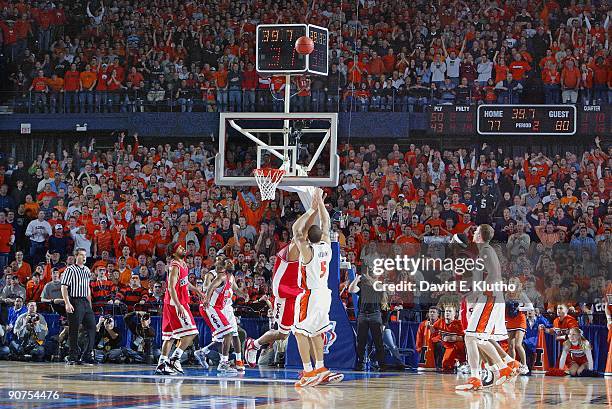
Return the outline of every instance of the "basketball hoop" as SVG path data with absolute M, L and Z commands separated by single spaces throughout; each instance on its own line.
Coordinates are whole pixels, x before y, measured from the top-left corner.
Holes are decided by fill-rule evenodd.
M 261 195 L 261 200 L 274 200 L 276 188 L 282 180 L 286 173 L 285 169 L 265 168 L 256 168 L 253 172 L 256 182 L 260 189 Z

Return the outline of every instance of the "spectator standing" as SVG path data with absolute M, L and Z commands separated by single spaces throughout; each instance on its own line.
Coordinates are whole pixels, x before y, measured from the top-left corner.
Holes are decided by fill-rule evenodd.
M 242 74 L 242 80 L 241 87 L 243 91 L 243 105 L 244 111 L 249 112 L 255 112 L 256 90 L 258 86 L 258 82 L 259 78 L 257 73 L 254 68 L 254 64 L 249 61 L 247 64 L 247 68 Z
M 228 110 L 234 112 L 238 112 L 242 111 L 242 83 L 243 79 L 242 74 L 239 70 L 239 66 L 236 62 L 231 65 L 231 70 L 227 74 L 228 94 L 229 94 L 228 98 L 229 102 Z
M 7 223 L 5 210 L 0 210 L 0 271 L 4 271 L 4 268 L 8 265 L 10 258 L 10 254 L 12 247 L 15 242 L 15 236 L 13 226 L 9 223 Z
M 463 43 L 458 55 L 454 49 L 449 53 L 448 53 L 445 46 L 445 42 L 446 41 L 442 40 L 442 45 L 444 53 L 445 59 L 444 61 L 446 66 L 446 74 L 452 84 L 456 87 L 460 84 L 460 71 L 464 49 L 465 49 L 467 39 L 464 39 Z
M 33 105 L 33 112 L 35 113 L 39 111 L 39 109 L 41 113 L 48 113 L 47 96 L 49 89 L 47 83 L 48 79 L 45 75 L 43 70 L 39 70 L 37 77 L 33 79 L 29 91 L 33 93 L 34 99 L 32 103 Z
M 37 219 L 31 221 L 28 225 L 25 234 L 30 240 L 30 250 L 29 254 L 31 263 L 35 265 L 44 260 L 43 255 L 46 250 L 46 240 L 53 233 L 50 224 L 45 219 L 45 211 L 39 211 Z
M 79 93 L 81 86 L 80 81 L 80 74 L 75 63 L 72 63 L 69 70 L 65 73 L 64 78 L 64 112 L 69 113 L 75 112 L 79 112 Z
M 574 59 L 567 59 L 561 72 L 561 76 L 560 80 L 562 92 L 562 103 L 570 103 L 575 104 L 577 101 L 581 75 L 580 70 L 575 65 Z

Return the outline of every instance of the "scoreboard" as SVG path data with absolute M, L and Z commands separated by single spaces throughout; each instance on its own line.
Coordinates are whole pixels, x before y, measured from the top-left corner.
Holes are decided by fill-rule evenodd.
M 485 136 L 524 135 L 590 136 L 600 135 L 605 136 L 612 135 L 612 130 L 610 118 L 612 113 L 610 105 L 594 106 L 552 105 L 486 105 L 476 106 L 444 105 L 427 107 L 426 114 L 428 134 L 433 135 L 464 135 L 468 136 L 477 134 Z
M 256 70 L 261 73 L 280 74 L 288 74 L 309 72 L 314 74 L 327 75 L 328 69 L 329 32 L 327 28 L 312 25 L 300 24 L 263 24 L 256 27 Z M 303 36 L 308 36 L 314 41 L 314 51 L 308 55 L 299 54 L 295 49 L 296 40 Z
M 462 106 L 441 105 L 437 106 L 432 106 L 428 107 L 429 122 L 428 127 L 430 133 L 438 135 L 442 134 L 461 135 L 470 135 L 474 134 L 475 130 L 474 112 L 476 108 L 475 106 Z
M 575 135 L 577 128 L 577 111 L 575 105 L 479 105 L 478 109 L 477 120 L 478 134 L 485 135 Z

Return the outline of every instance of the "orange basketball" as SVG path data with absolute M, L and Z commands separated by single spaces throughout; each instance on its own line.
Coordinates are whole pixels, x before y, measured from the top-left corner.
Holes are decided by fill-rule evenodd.
M 298 38 L 295 44 L 295 48 L 298 53 L 301 54 L 306 55 L 312 53 L 314 49 L 314 44 L 313 40 L 309 37 L 305 36 L 301 36 L 303 37 Z

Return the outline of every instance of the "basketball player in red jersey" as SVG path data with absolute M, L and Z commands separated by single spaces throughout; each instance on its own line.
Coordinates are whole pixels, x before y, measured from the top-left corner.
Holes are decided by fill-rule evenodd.
M 194 319 L 190 311 L 189 304 L 190 299 L 189 290 L 194 291 L 203 296 L 201 291 L 188 282 L 188 267 L 184 259 L 186 251 L 182 245 L 176 243 L 168 250 L 174 255 L 169 267 L 168 280 L 168 286 L 164 298 L 162 324 L 162 346 L 161 355 L 155 373 L 164 375 L 183 374 L 180 359 L 184 351 L 190 346 L 198 332 Z M 168 356 L 174 344 L 178 340 L 176 348 L 170 357 Z
M 272 300 L 273 318 L 275 329 L 271 329 L 256 340 L 248 337 L 245 343 L 245 357 L 246 361 L 251 367 L 255 367 L 257 362 L 257 352 L 265 345 L 270 344 L 278 340 L 286 340 L 294 323 L 295 307 L 296 297 L 303 291 L 298 285 L 299 255 L 298 247 L 293 242 L 281 249 L 276 255 L 276 260 L 272 274 L 272 290 L 273 296 Z
M 324 345 L 322 335 L 329 330 L 331 324 L 329 320 L 329 312 L 331 304 L 331 291 L 328 287 L 329 267 L 332 256 L 330 233 L 330 218 L 323 201 L 322 190 L 318 188 L 314 190 L 311 208 L 295 222 L 292 228 L 294 236 L 293 240 L 299 249 L 300 257 L 299 283 L 303 291 L 297 298 L 295 320 L 293 328 L 304 369 L 299 380 L 294 386 L 299 387 L 314 386 L 324 382 L 338 382 L 343 378 L 343 374 L 335 374 L 324 367 Z M 318 215 L 321 222 L 321 228 L 315 224 L 315 220 Z M 313 369 L 311 358 L 313 354 L 315 358 L 315 366 Z
M 233 263 L 227 259 L 219 259 L 216 264 L 216 277 L 207 289 L 200 307 L 200 312 L 202 316 L 211 330 L 213 339 L 218 341 L 222 340 L 221 360 L 217 369 L 220 373 L 230 374 L 245 370 L 241 354 L 241 347 L 238 336 L 238 328 L 232 305 L 232 297 L 234 292 L 248 301 L 248 295 L 243 293 L 237 286 L 233 274 Z M 235 364 L 235 369 L 231 367 L 229 361 L 229 354 L 232 343 L 232 339 L 236 357 Z

